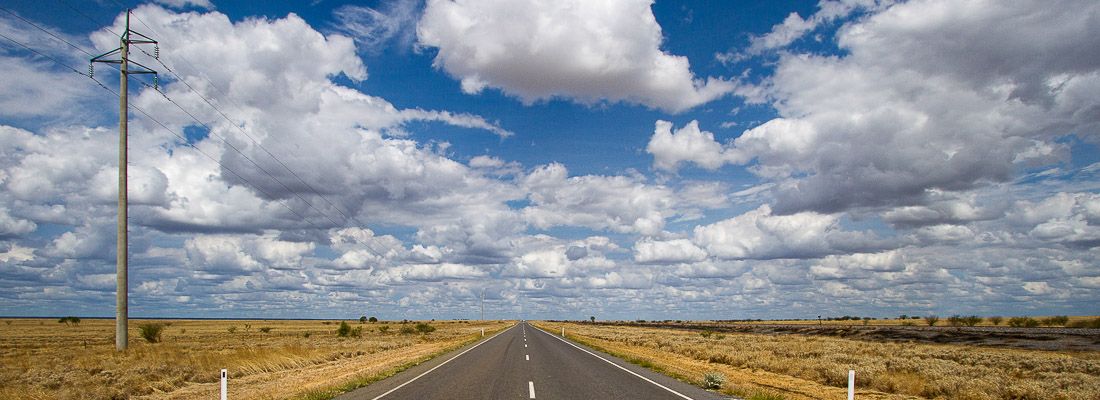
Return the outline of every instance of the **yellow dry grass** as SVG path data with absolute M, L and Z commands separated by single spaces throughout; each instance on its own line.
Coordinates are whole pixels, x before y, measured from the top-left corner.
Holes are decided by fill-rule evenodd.
M 718 372 L 729 378 L 722 391 L 747 397 L 759 393 L 779 394 L 786 399 L 845 399 L 848 369 L 857 370 L 857 399 L 941 399 L 964 400 L 997 399 L 1100 399 L 1100 352 L 1063 352 L 952 345 L 878 342 L 805 335 L 715 334 L 705 337 L 698 332 L 663 328 L 608 326 L 572 323 L 564 325 L 570 338 L 697 384 L 706 372 Z M 539 322 L 535 325 L 550 332 L 559 332 L 563 324 Z
M 122 354 L 114 351 L 114 320 L 85 320 L 73 326 L 59 324 L 56 320 L 6 319 L 0 325 L 0 399 L 180 399 L 217 398 L 220 368 L 229 369 L 229 398 L 247 399 L 323 398 L 334 389 L 363 383 L 392 373 L 411 363 L 421 362 L 432 356 L 476 340 L 484 327 L 487 335 L 510 326 L 511 322 L 492 321 L 488 322 L 458 321 L 430 322 L 437 330 L 427 335 L 399 333 L 403 324 L 390 322 L 360 324 L 349 320 L 351 327 L 363 327 L 362 337 L 341 338 L 336 335 L 339 321 L 212 321 L 206 320 L 130 321 L 130 349 Z M 148 343 L 139 335 L 139 325 L 156 322 L 171 324 L 163 330 L 161 343 Z M 379 333 L 379 326 L 390 326 L 387 333 Z M 271 328 L 266 334 L 260 328 Z
M 811 320 L 803 319 L 781 320 L 767 320 L 719 321 L 679 321 L 683 323 L 689 323 L 695 325 L 705 325 L 724 326 L 732 324 L 737 325 L 813 325 L 838 326 L 928 326 L 923 315 L 916 319 L 909 318 L 904 320 L 893 318 L 888 319 L 862 320 Z M 989 317 L 980 317 L 981 321 L 974 325 L 981 327 L 1008 326 L 1009 317 L 1002 317 L 996 325 Z M 1100 317 L 1094 316 L 1068 316 L 1068 325 L 1075 323 L 1093 321 Z M 939 316 L 935 326 L 949 326 L 948 316 Z M 1053 316 L 1031 316 L 1035 320 L 1040 321 Z M 649 321 L 653 323 L 663 322 L 662 321 Z M 673 322 L 669 320 L 664 322 Z

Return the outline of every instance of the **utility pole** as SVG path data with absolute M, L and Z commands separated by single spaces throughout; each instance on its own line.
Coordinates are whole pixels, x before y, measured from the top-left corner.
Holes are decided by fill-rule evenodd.
M 481 292 L 480 311 L 480 320 L 484 321 L 485 320 L 484 313 L 484 290 L 483 288 Z
M 129 59 L 129 47 L 134 44 L 152 44 L 157 45 L 157 41 L 130 29 L 130 21 L 131 9 L 126 11 L 126 26 L 120 37 L 120 47 L 90 59 L 89 76 L 94 74 L 92 63 L 98 62 L 112 64 L 119 64 L 120 76 L 119 103 L 119 161 L 117 244 L 117 259 L 116 272 L 117 276 L 116 301 L 116 327 L 115 338 L 117 351 L 127 350 L 128 338 L 128 202 L 127 198 L 128 182 L 127 167 L 128 159 L 127 136 L 128 114 L 128 74 L 154 74 L 154 82 L 156 82 L 156 71 Z M 128 64 L 133 64 L 140 68 L 131 70 Z M 159 45 L 155 50 L 156 57 L 159 57 Z M 120 55 L 118 59 L 108 58 L 116 54 Z

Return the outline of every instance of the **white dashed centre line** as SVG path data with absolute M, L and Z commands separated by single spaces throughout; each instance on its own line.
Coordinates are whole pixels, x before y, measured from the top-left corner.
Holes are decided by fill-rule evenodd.
M 534 388 L 533 381 L 529 381 L 529 398 L 531 399 L 535 399 L 535 393 Z
M 525 348 L 529 347 L 527 346 L 529 345 L 525 344 Z
M 529 355 L 525 355 L 525 360 L 528 361 L 529 361 Z

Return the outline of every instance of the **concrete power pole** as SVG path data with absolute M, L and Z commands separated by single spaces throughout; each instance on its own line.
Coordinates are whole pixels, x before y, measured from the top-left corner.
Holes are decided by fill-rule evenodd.
M 485 320 L 484 313 L 484 290 L 483 288 L 481 292 L 480 311 L 480 320 L 484 321 Z
M 131 10 L 127 10 L 125 31 L 120 35 L 120 47 L 91 59 L 90 63 L 100 63 L 119 64 L 120 76 L 119 103 L 119 161 L 117 244 L 117 259 L 116 272 L 117 276 L 116 301 L 116 350 L 123 351 L 127 349 L 128 339 L 128 202 L 127 196 L 128 186 L 128 175 L 127 171 L 128 157 L 127 137 L 128 121 L 128 74 L 157 74 L 153 70 L 129 59 L 129 47 L 133 44 L 152 44 L 157 45 L 157 41 L 130 29 L 130 18 Z M 131 70 L 128 64 L 133 64 L 141 68 Z M 120 59 L 108 58 L 117 53 Z M 154 53 L 159 57 L 159 46 Z M 138 38 L 131 38 L 133 34 Z M 90 66 L 90 76 L 92 71 Z

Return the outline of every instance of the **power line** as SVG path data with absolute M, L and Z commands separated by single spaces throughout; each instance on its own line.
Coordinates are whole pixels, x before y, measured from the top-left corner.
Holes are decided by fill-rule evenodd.
M 208 153 L 188 141 L 185 136 L 181 135 L 151 115 L 139 106 L 131 104 L 127 106 L 134 109 L 182 141 L 182 144 L 192 148 L 238 178 L 245 182 L 251 187 L 259 191 L 269 198 L 274 200 L 302 220 L 317 229 L 321 229 L 319 227 L 303 215 L 288 205 L 285 201 L 274 196 L 249 180 L 231 168 L 222 163 Z M 88 78 L 95 82 L 98 86 L 117 97 L 121 97 L 121 94 L 108 86 L 101 81 L 89 75 L 79 71 L 67 64 L 60 61 L 2 33 L 0 33 L 0 36 L 40 56 L 44 57 L 61 66 L 77 74 Z
M 94 55 L 64 39 L 46 29 L 41 27 L 6 8 L 0 7 L 3 10 L 9 14 L 17 18 L 39 30 L 46 33 L 56 39 L 82 52 L 90 57 L 94 57 Z
M 355 217 L 347 214 L 325 196 L 310 185 L 307 181 L 302 178 L 285 163 L 271 152 L 265 146 L 246 131 L 209 99 L 197 90 L 158 57 L 154 57 L 157 62 L 183 84 L 192 92 L 218 113 L 223 118 L 249 139 L 279 164 L 314 194 L 321 198 L 346 219 L 344 220 L 351 220 L 360 225 L 365 225 Z M 216 84 L 204 77 L 209 84 L 235 105 L 237 105 L 228 94 L 218 88 Z M 155 34 L 158 34 L 155 29 L 144 23 L 140 18 L 135 16 L 136 20 Z M 186 58 L 181 57 L 180 60 L 189 65 L 191 70 L 197 70 L 193 65 L 188 63 Z M 152 57 L 144 49 L 138 49 L 148 56 Z M 237 112 L 241 111 L 239 106 L 237 106 Z
M 318 190 L 311 185 L 258 140 L 246 131 L 213 102 L 197 90 L 170 67 L 164 63 L 159 56 L 152 55 L 143 49 L 137 49 L 156 61 L 205 103 L 214 110 L 224 119 L 280 165 L 311 192 L 326 202 L 331 208 L 336 210 L 347 221 L 352 221 L 361 226 L 365 225 L 356 217 L 345 212 Z M 325 213 L 315 207 L 308 201 L 254 161 L 228 142 L 225 138 L 215 134 L 250 162 L 312 208 L 323 215 Z M 202 78 L 227 99 L 241 112 L 241 107 L 226 93 L 210 80 L 204 76 Z M 164 92 L 158 90 L 164 97 L 205 127 L 213 134 L 213 130 L 185 110 L 177 103 L 169 98 Z M 132 17 L 156 36 L 164 36 L 147 24 L 138 15 Z M 198 69 L 188 62 L 185 58 L 181 57 L 180 60 L 194 71 Z M 84 17 L 94 21 L 90 16 L 80 12 Z M 116 5 L 124 6 L 116 0 L 113 0 Z M 330 218 L 334 225 L 341 225 Z
M 335 226 L 342 225 L 326 213 L 315 206 L 307 200 L 299 193 L 291 188 L 280 180 L 233 144 L 225 137 L 218 134 L 208 125 L 200 120 L 193 114 L 156 87 L 157 85 L 150 85 L 146 82 L 139 80 L 142 85 L 159 93 L 168 101 L 174 105 L 186 114 L 197 123 L 206 128 L 209 133 L 217 137 L 230 148 L 247 160 L 258 169 L 284 188 L 287 192 L 291 193 L 309 207 L 314 210 L 327 219 Z M 308 188 L 320 197 L 321 197 L 348 220 L 354 218 L 351 218 L 306 182 L 283 162 L 259 143 L 258 141 L 249 135 L 241 128 L 234 123 L 224 113 L 208 100 L 199 93 L 177 74 L 161 62 L 157 56 L 151 55 L 143 49 L 137 48 L 148 56 L 157 60 L 161 65 L 170 70 L 174 76 L 182 82 L 194 93 L 204 100 L 207 104 L 213 108 L 232 125 L 236 127 L 250 139 L 260 147 Z M 24 18 L 16 14 L 5 8 L 0 8 L 12 15 L 61 41 L 91 57 L 91 53 L 81 48 Z M 276 198 L 267 192 L 261 189 L 257 186 L 256 188 L 272 199 Z M 53 61 L 66 66 L 67 68 L 73 69 L 66 64 L 61 63 L 52 57 L 48 57 Z M 82 75 L 86 76 L 95 80 L 94 76 L 89 72 L 88 74 L 80 73 Z M 23 47 L 33 51 L 34 50 L 24 45 Z M 118 68 L 111 64 L 108 64 L 117 70 Z M 86 14 L 80 14 L 90 19 Z M 15 42 L 21 44 L 13 39 L 7 38 Z M 43 54 L 36 51 L 34 52 L 38 54 Z M 244 180 L 250 184 L 250 181 Z M 79 72 L 74 69 L 74 72 Z
M 143 82 L 142 83 L 144 86 L 157 92 L 166 100 L 174 105 L 179 109 L 189 116 L 192 120 L 206 128 L 209 133 L 218 137 L 224 143 L 247 160 L 258 169 L 263 172 L 274 181 L 303 201 L 308 206 L 327 218 L 331 222 L 335 225 L 341 225 L 322 211 L 314 206 L 299 194 L 291 189 L 272 174 L 246 155 L 226 138 L 218 134 L 208 125 L 200 120 L 190 112 L 169 97 L 166 93 Z

